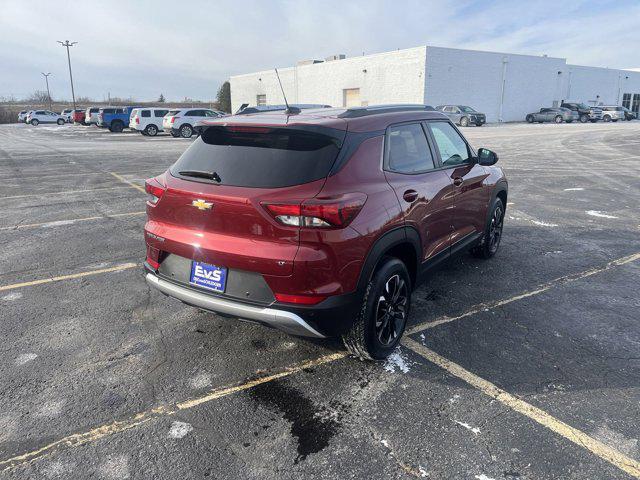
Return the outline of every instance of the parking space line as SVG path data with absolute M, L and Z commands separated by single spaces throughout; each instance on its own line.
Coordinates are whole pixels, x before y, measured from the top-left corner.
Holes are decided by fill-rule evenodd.
M 104 187 L 92 189 L 70 190 L 66 191 L 52 192 L 46 192 L 20 195 L 0 197 L 0 200 L 14 199 L 21 198 L 38 197 L 42 197 L 54 195 L 67 194 L 72 194 L 90 192 L 109 190 L 120 189 L 127 188 L 124 186 L 115 186 L 111 187 Z
M 116 266 L 102 269 L 88 271 L 72 274 L 31 281 L 0 286 L 0 292 L 10 290 L 31 286 L 35 286 L 48 283 L 74 279 L 105 273 L 115 272 L 129 269 L 140 266 L 136 263 L 124 263 Z
M 30 224 L 23 224 L 6 227 L 0 227 L 0 231 L 9 230 L 17 230 L 42 227 L 50 228 L 51 227 L 71 225 L 79 222 L 126 217 L 142 215 L 146 213 L 145 211 L 134 212 L 114 214 L 79 218 L 54 221 Z
M 189 409 L 211 401 L 253 388 L 259 385 L 283 378 L 308 368 L 314 367 L 341 359 L 348 355 L 344 352 L 338 352 L 306 361 L 287 367 L 276 373 L 260 377 L 241 383 L 214 389 L 204 396 L 180 402 L 173 405 L 156 407 L 139 413 L 125 420 L 117 421 L 97 427 L 87 431 L 70 435 L 48 444 L 35 450 L 0 461 L 0 467 L 3 472 L 33 461 L 50 454 L 59 449 L 77 447 L 136 427 L 156 418 L 172 415 L 180 411 Z
M 511 409 L 525 416 L 570 441 L 577 445 L 586 449 L 600 458 L 632 476 L 640 479 L 640 463 L 630 458 L 613 448 L 591 437 L 582 431 L 563 422 L 543 410 L 532 405 L 500 388 L 488 381 L 474 374 L 455 363 L 443 357 L 412 339 L 405 337 L 402 342 L 406 347 L 427 360 L 437 365 L 452 375 L 460 379 Z
M 146 194 L 146 189 L 126 179 L 120 175 L 114 172 L 109 172 L 110 174 L 111 175 L 120 181 L 127 184 L 132 187 L 140 191 L 145 194 Z
M 524 299 L 544 292 L 556 286 L 562 285 L 601 273 L 616 267 L 630 263 L 640 259 L 640 252 L 630 255 L 613 260 L 600 267 L 596 267 L 580 272 L 559 277 L 543 284 L 539 285 L 533 289 L 509 298 L 492 302 L 482 303 L 473 307 L 460 315 L 452 317 L 444 316 L 432 321 L 420 323 L 406 330 L 405 335 L 411 335 L 444 324 L 472 316 L 482 311 L 486 311 Z

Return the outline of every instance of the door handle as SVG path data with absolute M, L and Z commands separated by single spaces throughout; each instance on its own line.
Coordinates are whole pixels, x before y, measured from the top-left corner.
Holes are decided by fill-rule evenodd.
M 460 186 L 462 185 L 464 181 L 462 177 L 457 177 L 453 180 L 453 184 L 456 186 Z
M 403 197 L 404 200 L 410 203 L 414 202 L 418 197 L 418 192 L 414 190 L 411 189 L 404 192 Z

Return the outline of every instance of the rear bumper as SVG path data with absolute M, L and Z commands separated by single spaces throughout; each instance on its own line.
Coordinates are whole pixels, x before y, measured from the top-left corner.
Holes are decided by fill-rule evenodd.
M 295 313 L 274 308 L 255 306 L 207 294 L 163 280 L 149 271 L 146 275 L 146 282 L 166 295 L 176 298 L 187 304 L 209 311 L 253 321 L 264 324 L 294 335 L 321 338 L 326 337 Z

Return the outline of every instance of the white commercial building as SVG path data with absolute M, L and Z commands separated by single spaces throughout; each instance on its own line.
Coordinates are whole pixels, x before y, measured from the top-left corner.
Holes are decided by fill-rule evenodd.
M 340 106 L 370 105 L 396 103 L 455 104 L 468 105 L 486 114 L 488 122 L 505 121 L 522 121 L 527 113 L 537 111 L 542 107 L 556 106 L 563 101 L 581 102 L 593 105 L 623 105 L 637 112 L 640 108 L 640 72 L 635 71 L 571 65 L 563 58 L 486 52 L 426 46 L 349 58 L 339 55 L 322 60 L 301 61 L 294 67 L 277 69 L 289 103 L 310 103 Z M 274 70 L 269 70 L 230 77 L 232 106 L 235 112 L 241 105 L 283 104 L 283 98 Z

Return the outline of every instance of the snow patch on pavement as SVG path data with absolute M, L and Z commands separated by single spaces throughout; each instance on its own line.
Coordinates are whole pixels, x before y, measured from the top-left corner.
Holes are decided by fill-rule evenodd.
M 477 427 L 473 427 L 465 422 L 455 421 L 455 423 L 461 426 L 470 431 L 476 435 L 480 434 L 481 432 L 481 430 Z
M 601 211 L 590 210 L 585 213 L 588 215 L 600 218 L 617 219 L 618 217 L 601 212 Z
M 28 353 L 24 354 L 21 354 L 16 358 L 15 363 L 17 365 L 23 365 L 33 360 L 38 357 L 38 355 L 34 353 Z
M 403 373 L 408 373 L 410 370 L 410 363 L 398 348 L 396 351 L 389 356 L 385 362 L 384 367 L 386 371 L 393 373 L 397 370 Z
M 169 431 L 168 436 L 175 439 L 180 439 L 184 437 L 193 430 L 192 425 L 184 422 L 176 421 L 172 423 Z
M 585 189 L 581 187 L 576 187 L 574 188 L 567 188 L 563 190 L 565 191 L 582 191 Z
M 5 301 L 14 301 L 19 299 L 23 297 L 22 293 L 16 292 L 9 294 L 2 297 L 2 300 Z

